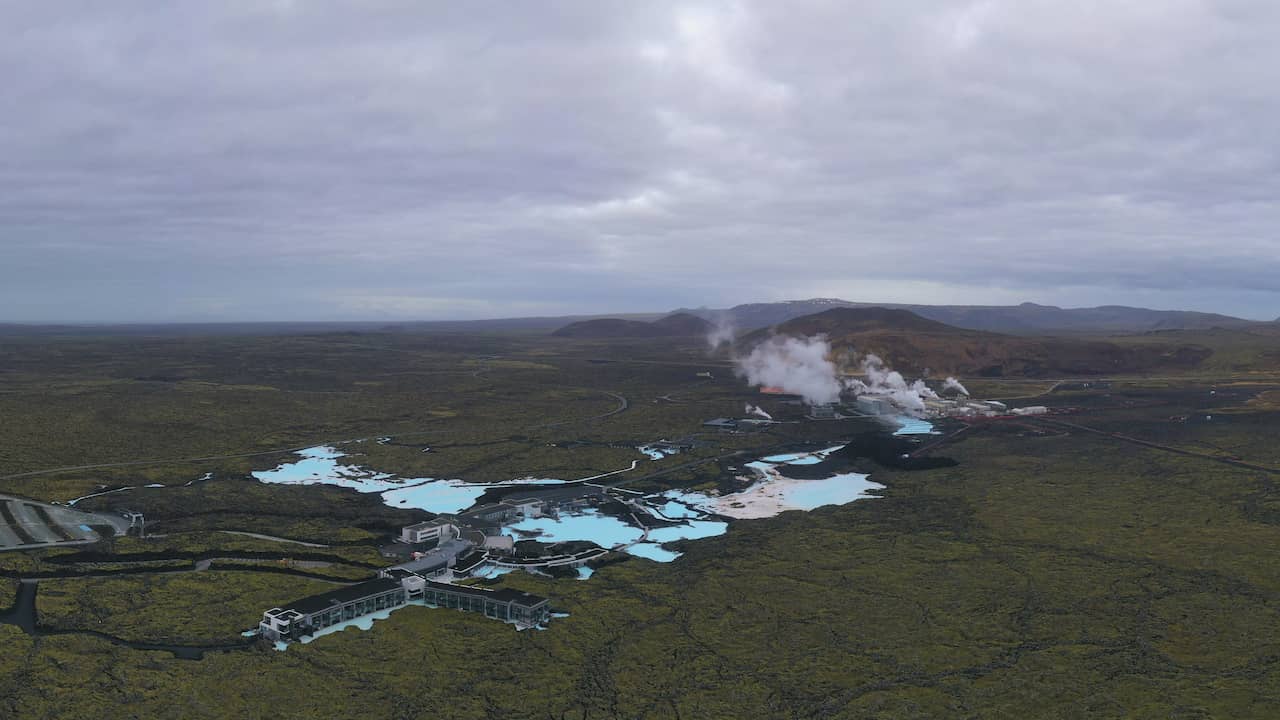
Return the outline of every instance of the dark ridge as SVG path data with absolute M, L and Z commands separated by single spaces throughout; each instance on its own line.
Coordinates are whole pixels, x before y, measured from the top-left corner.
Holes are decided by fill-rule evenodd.
M 676 313 L 652 322 L 646 322 L 616 318 L 604 318 L 577 322 L 564 326 L 552 333 L 553 336 L 571 338 L 636 338 L 659 337 L 686 337 L 706 335 L 713 326 L 706 320 L 688 313 Z

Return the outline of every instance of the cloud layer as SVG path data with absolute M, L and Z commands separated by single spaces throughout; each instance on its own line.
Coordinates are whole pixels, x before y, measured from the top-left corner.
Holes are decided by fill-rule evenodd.
M 238 1 L 158 4 L 121 3 L 0 3 L 0 158 L 0 320 L 378 319 L 475 317 L 648 309 L 817 296 L 866 301 L 1112 303 L 1205 309 L 1268 319 L 1280 314 L 1280 158 L 1277 147 L 1280 6 L 1258 0 L 885 2 L 475 3 Z

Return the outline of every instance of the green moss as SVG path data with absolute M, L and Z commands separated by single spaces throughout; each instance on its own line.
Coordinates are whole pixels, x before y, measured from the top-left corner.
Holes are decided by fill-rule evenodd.
M 111 578 L 89 578 L 41 581 L 38 597 L 40 623 L 51 628 L 97 630 L 126 639 L 147 642 L 177 642 L 207 644 L 237 640 L 242 631 L 256 627 L 263 611 L 293 600 L 334 589 L 335 585 L 315 580 L 263 573 L 207 571 L 207 572 Z
M 458 611 L 405 608 L 366 631 L 349 630 L 280 652 L 258 648 L 189 662 L 77 635 L 32 639 L 0 625 L 0 717 L 88 717 L 121 705 L 144 717 L 350 717 L 385 708 L 401 717 L 601 718 L 1272 717 L 1280 701 L 1280 617 L 1280 499 L 1268 474 L 1071 431 L 1044 438 L 1021 426 L 1001 425 L 974 432 L 938 451 L 960 460 L 959 467 L 914 473 L 873 470 L 887 490 L 880 499 L 734 524 L 728 535 L 683 544 L 684 557 L 667 565 L 632 558 L 601 567 L 589 582 L 509 573 L 501 583 L 545 595 L 570 615 L 530 632 Z M 634 486 L 715 485 L 722 453 L 839 438 L 857 424 L 819 423 L 779 426 L 759 436 L 702 433 L 702 418 L 737 413 L 752 394 L 736 382 L 702 382 L 695 372 L 715 368 L 694 347 L 556 343 L 535 339 L 405 336 L 227 339 L 107 347 L 87 340 L 0 352 L 19 375 L 0 401 L 0 425 L 17 443 L 4 460 L 9 471 L 107 458 L 182 457 L 224 449 L 284 447 L 333 438 L 398 435 L 388 446 L 369 442 L 345 448 L 374 467 L 412 474 L 487 479 L 527 475 L 568 477 L 626 467 L 641 442 L 699 432 L 708 445 L 691 455 L 639 465 Z M 127 566 L 148 553 L 275 553 L 247 565 L 274 565 L 295 552 L 329 553 L 332 574 L 368 572 L 378 541 L 424 514 L 387 509 L 377 498 L 335 488 L 265 486 L 242 477 L 282 459 L 266 457 L 73 473 L 31 481 L 27 489 L 65 499 L 87 487 L 152 480 L 172 487 L 103 496 L 86 507 L 141 507 L 165 538 L 115 540 L 112 559 Z M 334 586 L 284 575 L 217 570 L 198 573 L 41 582 L 41 622 L 144 640 L 224 641 L 255 624 L 263 609 Z M 1080 424 L 1263 463 L 1278 463 L 1274 416 L 1250 411 L 1221 424 L 1176 423 L 1169 418 L 1221 406 L 1248 408 L 1247 399 L 1274 388 L 1255 378 L 1236 400 L 1214 400 L 1195 378 L 1157 378 L 1093 392 L 1048 395 L 1044 403 L 1081 407 Z M 68 566 L 63 551 L 0 554 L 0 569 L 18 574 Z M 342 546 L 315 549 L 217 532 L 242 530 Z M 613 392 L 629 398 L 628 411 L 605 418 Z M 1035 389 L 1035 384 L 1002 382 L 981 391 Z M 500 353 L 511 362 L 485 365 L 476 356 Z M 656 364 L 597 363 L 605 355 Z M 211 469 L 216 479 L 181 487 Z M 45 391 L 66 380 L 44 410 Z M 180 376 L 176 384 L 134 378 Z

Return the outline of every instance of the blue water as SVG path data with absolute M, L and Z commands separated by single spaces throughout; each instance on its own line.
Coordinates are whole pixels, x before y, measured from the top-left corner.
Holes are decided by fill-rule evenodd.
M 907 416 L 899 416 L 893 419 L 902 426 L 894 432 L 894 435 L 904 435 L 931 434 L 934 432 L 932 424 L 924 420 Z
M 680 553 L 661 548 L 658 544 L 642 542 L 643 543 L 637 543 L 627 548 L 626 552 L 634 556 L 641 557 L 660 562 L 670 562 L 680 557 Z
M 345 457 L 344 452 L 328 446 L 320 446 L 299 451 L 300 460 L 283 464 L 272 470 L 251 473 L 257 480 L 268 483 L 309 485 L 324 484 L 350 488 L 363 493 L 380 493 L 385 503 L 393 507 L 420 509 L 435 513 L 455 513 L 472 506 L 490 485 L 469 483 L 456 479 L 410 478 L 401 479 L 389 474 L 376 472 L 341 464 L 338 459 Z M 555 479 L 524 477 L 503 482 L 498 485 L 539 484 L 558 484 L 566 481 Z
M 842 505 L 861 498 L 869 497 L 869 490 L 883 489 L 884 486 L 869 481 L 867 475 L 855 473 L 847 473 L 820 480 L 811 480 L 789 486 L 782 491 L 785 504 L 793 509 L 810 510 L 826 505 Z
M 673 499 L 666 502 L 659 507 L 654 508 L 655 512 L 664 519 L 671 520 L 677 520 L 701 517 L 706 513 Z M 669 497 L 665 492 L 662 497 Z
M 472 577 L 489 579 L 498 577 L 511 572 L 516 568 L 502 567 L 486 563 L 471 572 Z
M 724 534 L 728 528 L 728 523 L 720 521 L 699 520 L 680 525 L 651 529 L 648 534 L 647 540 L 660 544 L 681 540 L 692 540 Z
M 383 491 L 382 496 L 385 503 L 394 507 L 416 508 L 439 514 L 446 513 L 454 513 L 471 507 L 486 490 L 485 486 L 472 485 L 461 481 L 446 481 L 430 480 L 414 485 Z
M 528 518 L 506 527 L 513 530 L 542 533 L 537 539 L 543 542 L 555 542 L 575 540 L 581 540 L 593 542 L 604 548 L 613 548 L 635 542 L 642 537 L 643 531 L 616 518 L 600 514 L 596 510 L 588 509 L 579 514 L 571 515 L 561 515 L 560 519 L 548 518 Z
M 586 566 L 582 566 L 577 568 L 579 580 L 586 580 L 591 578 L 595 571 L 591 568 Z
M 261 482 L 280 484 L 327 484 L 353 488 L 361 492 L 381 492 L 398 487 L 403 483 L 391 480 L 392 476 L 384 473 L 378 473 L 340 464 L 337 460 L 345 456 L 342 452 L 326 445 L 298 451 L 302 459 L 291 463 L 285 463 L 272 470 L 253 472 L 253 476 Z
M 708 519 L 719 502 L 740 498 L 747 502 L 755 489 L 769 491 L 780 503 L 765 515 L 792 509 L 808 510 L 825 505 L 841 504 L 868 496 L 867 491 L 882 487 L 868 481 L 865 475 L 851 473 L 820 480 L 794 480 L 777 477 L 779 466 L 817 464 L 842 445 L 814 452 L 773 455 L 744 465 L 758 472 L 760 480 L 745 491 L 717 498 L 702 493 L 671 490 L 641 498 L 659 518 L 682 522 L 678 525 L 651 529 L 646 537 L 643 529 L 624 520 L 588 509 L 554 518 L 528 518 L 507 526 L 508 530 L 535 533 L 541 542 L 585 541 L 659 562 L 669 562 L 680 557 L 680 553 L 661 546 L 679 540 L 693 540 L 725 534 L 730 526 L 724 521 Z M 379 493 L 386 504 L 395 507 L 417 508 L 436 513 L 455 513 L 472 506 L 491 485 L 435 478 L 404 479 L 339 463 L 345 454 L 334 447 L 322 446 L 299 451 L 300 459 L 271 470 L 252 473 L 261 482 L 289 484 L 328 484 L 351 488 L 364 493 Z M 563 480 L 527 477 L 510 480 L 499 485 L 559 483 Z M 899 433 L 932 431 L 931 424 L 906 417 L 912 424 L 899 429 Z M 486 565 L 475 574 L 480 577 L 498 577 L 512 569 Z M 376 616 L 368 616 L 325 632 L 372 623 Z M 652 457 L 665 457 L 661 452 L 645 446 L 638 449 Z M 579 568 L 579 579 L 591 577 L 590 568 Z
M 760 459 L 764 462 L 777 464 L 806 465 L 818 464 L 824 460 L 832 453 L 843 448 L 845 446 L 837 446 L 813 452 L 800 452 L 768 456 Z

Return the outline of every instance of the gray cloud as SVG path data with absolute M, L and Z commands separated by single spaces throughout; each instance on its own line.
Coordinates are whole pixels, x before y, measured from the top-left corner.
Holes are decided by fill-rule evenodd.
M 0 320 L 437 318 L 643 309 L 828 295 L 864 301 L 1126 303 L 1207 309 L 1265 318 L 1280 315 L 1280 162 L 1276 142 L 1279 8 L 1266 2 L 981 0 L 974 2 L 413 3 L 415 2 L 0 3 L 0 273 Z

